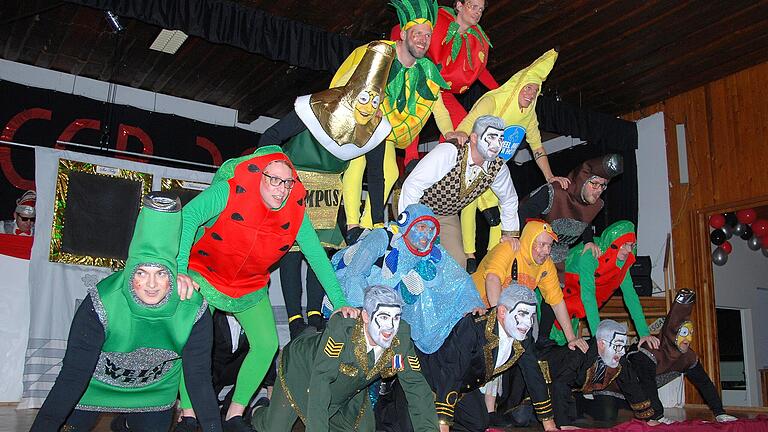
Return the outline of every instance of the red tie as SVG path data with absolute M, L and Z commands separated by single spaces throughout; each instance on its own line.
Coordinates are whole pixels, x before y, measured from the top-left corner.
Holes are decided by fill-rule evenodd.
M 16 230 L 15 228 L 15 235 L 20 235 L 24 234 L 29 235 L 31 234 L 31 231 L 23 231 L 17 228 Z

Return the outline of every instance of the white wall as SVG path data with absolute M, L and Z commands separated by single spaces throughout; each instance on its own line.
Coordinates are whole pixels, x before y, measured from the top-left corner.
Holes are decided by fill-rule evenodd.
M 752 318 L 746 322 L 746 331 L 751 329 L 752 337 L 744 337 L 745 353 L 745 362 L 748 383 L 755 383 L 750 390 L 750 397 L 753 405 L 761 405 L 758 370 L 762 368 L 768 368 L 768 326 L 765 325 L 768 314 L 768 281 L 768 258 L 762 255 L 761 251 L 753 251 L 748 248 L 746 241 L 735 236 L 730 239 L 733 250 L 724 266 L 713 266 L 716 306 L 721 307 L 748 310 Z M 745 314 L 741 313 L 743 325 Z M 765 288 L 761 291 L 758 287 Z
M 669 197 L 668 174 L 663 112 L 660 112 L 637 121 L 638 137 L 638 148 L 636 152 L 638 179 L 638 224 L 637 228 L 638 244 L 638 255 L 650 255 L 653 265 L 651 277 L 655 285 L 665 289 L 666 285 L 663 270 L 667 234 L 671 233 L 671 217 Z

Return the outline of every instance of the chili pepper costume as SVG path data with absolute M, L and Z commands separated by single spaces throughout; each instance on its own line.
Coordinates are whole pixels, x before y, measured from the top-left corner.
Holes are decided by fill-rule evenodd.
M 271 268 L 297 241 L 336 309 L 347 304 L 326 255 L 309 220 L 305 215 L 305 188 L 297 181 L 279 209 L 270 209 L 264 202 L 259 191 L 263 170 L 272 162 L 283 161 L 292 166 L 286 155 L 277 146 L 267 146 L 258 149 L 254 154 L 226 161 L 214 176 L 211 186 L 185 206 L 183 212 L 184 222 L 178 262 L 180 274 L 188 271 L 193 280 L 200 284 L 200 291 L 213 307 L 233 313 L 241 324 L 252 346 L 241 368 L 233 401 L 246 406 L 267 370 L 278 346 L 277 334 L 267 288 Z M 182 398 L 182 406 L 188 408 L 186 401 Z M 291 168 L 293 178 L 297 176 L 295 170 Z

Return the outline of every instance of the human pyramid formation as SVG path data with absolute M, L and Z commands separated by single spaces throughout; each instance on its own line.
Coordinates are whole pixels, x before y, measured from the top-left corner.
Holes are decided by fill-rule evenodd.
M 179 199 L 156 191 L 144 197 L 125 268 L 93 287 L 75 315 L 61 371 L 31 430 L 91 430 L 101 412 L 118 412 L 112 430 L 167 431 L 178 396 L 182 415 L 174 430 L 288 432 L 299 419 L 308 431 L 477 431 L 527 420 L 506 416 L 503 406 L 517 406 L 529 395 L 533 412 L 547 431 L 567 427 L 606 398 L 625 400 L 638 418 L 653 424 L 666 423 L 656 384 L 674 375 L 686 374 L 699 389 L 718 421 L 732 421 L 690 345 L 693 325 L 689 319 L 695 294 L 680 290 L 658 338 L 650 334 L 628 271 L 635 259 L 636 230 L 630 221 L 617 221 L 596 237 L 590 225 L 604 204 L 600 197 L 612 178 L 622 173 L 622 157 L 612 154 L 585 161 L 565 178 L 553 175 L 542 146 L 535 109 L 538 94 L 558 55 L 552 49 L 499 86 L 486 69 L 491 43 L 478 23 L 485 8 L 484 0 L 457 0 L 452 8 L 438 8 L 434 0 L 392 0 L 400 23 L 392 34 L 400 39 L 371 42 L 354 50 L 335 75 L 328 90 L 297 98 L 294 111 L 263 134 L 259 148 L 252 154 L 224 162 L 207 189 L 182 209 Z M 251 345 L 237 375 L 234 394 L 222 421 L 211 381 L 212 309 L 232 313 Z M 248 415 L 247 407 L 271 366 L 279 342 L 268 292 L 269 274 L 279 262 L 293 340 L 280 353 L 271 401 Z M 394 149 L 406 149 L 407 159 L 414 159 L 419 131 L 432 113 L 446 139 L 413 166 L 395 200 L 400 216 L 385 226 L 383 208 L 398 175 Z M 525 136 L 547 182 L 520 203 L 506 164 Z M 308 180 L 341 193 L 346 214 L 347 246 L 328 259 L 324 246 L 339 248 L 344 242 L 334 216 L 308 217 Z M 620 288 L 640 338 L 630 347 L 627 326 L 600 318 L 598 309 Z M 488 255 L 478 264 L 474 256 L 475 209 L 483 210 L 493 226 Z M 455 98 L 478 80 L 490 89 L 467 113 Z M 301 282 L 296 275 L 302 256 L 309 262 L 307 326 L 301 312 Z M 573 331 L 579 318 L 587 318 L 592 337 L 587 341 Z M 361 215 L 362 178 L 366 165 L 369 195 Z M 325 290 L 328 321 L 324 320 L 320 286 Z

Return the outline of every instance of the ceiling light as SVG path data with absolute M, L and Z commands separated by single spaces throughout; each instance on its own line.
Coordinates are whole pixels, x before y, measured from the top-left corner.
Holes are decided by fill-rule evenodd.
M 108 9 L 105 13 L 105 17 L 113 31 L 117 33 L 121 32 L 124 28 L 119 21 L 118 16 Z
M 187 39 L 188 35 L 179 30 L 171 30 L 163 29 L 152 43 L 150 49 L 170 54 L 175 54 L 182 44 Z

